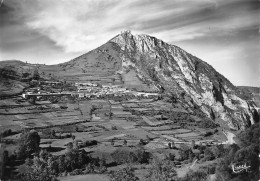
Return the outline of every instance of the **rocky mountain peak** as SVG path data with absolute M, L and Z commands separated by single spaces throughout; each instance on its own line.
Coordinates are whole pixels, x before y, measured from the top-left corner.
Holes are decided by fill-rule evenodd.
M 132 75 L 137 77 L 148 85 L 150 90 L 164 90 L 178 95 L 183 92 L 192 100 L 192 104 L 199 106 L 202 111 L 210 117 L 213 113 L 215 118 L 216 117 L 220 118 L 227 122 L 230 128 L 237 129 L 243 128 L 254 123 L 253 113 L 255 109 L 238 95 L 235 86 L 211 66 L 205 62 L 176 46 L 164 42 L 154 37 L 147 35 L 134 35 L 129 31 L 125 31 L 108 41 L 114 43 L 121 48 L 120 57 L 122 61 L 122 75 L 126 77 L 130 76 L 128 73 L 131 69 Z
M 130 30 L 126 30 L 128 31 L 123 31 L 123 32 L 112 39 L 111 38 L 110 42 L 114 42 L 118 44 L 123 50 L 129 50 L 141 52 L 146 52 L 151 50 L 156 47 L 163 47 L 161 46 L 166 45 L 171 46 L 161 40 L 151 36 L 143 34 L 139 35 L 133 35 Z

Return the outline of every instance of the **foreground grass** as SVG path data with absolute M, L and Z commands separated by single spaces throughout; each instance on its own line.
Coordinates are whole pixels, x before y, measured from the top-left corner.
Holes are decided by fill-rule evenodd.
M 109 176 L 104 174 L 88 174 L 86 175 L 79 175 L 73 176 L 59 177 L 58 179 L 61 181 L 109 181 Z

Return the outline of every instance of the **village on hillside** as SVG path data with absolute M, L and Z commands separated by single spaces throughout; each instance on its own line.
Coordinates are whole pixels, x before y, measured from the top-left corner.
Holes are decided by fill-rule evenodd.
M 74 85 L 74 90 L 76 91 L 64 91 L 62 90 L 63 82 L 43 81 L 37 81 L 33 80 L 31 84 L 35 86 L 37 85 L 37 87 L 30 88 L 25 91 L 26 92 L 21 95 L 26 99 L 30 98 L 35 97 L 38 99 L 42 98 L 40 97 L 62 96 L 68 96 L 75 97 L 79 99 L 101 98 L 105 98 L 107 96 L 112 96 L 116 97 L 121 96 L 125 96 L 123 95 L 144 98 L 155 98 L 159 96 L 159 94 L 157 93 L 140 92 L 132 90 L 129 90 L 121 85 L 102 85 L 94 83 L 89 82 L 79 83 L 75 83 Z M 44 86 L 44 90 L 40 89 Z M 69 85 L 73 87 L 73 85 Z

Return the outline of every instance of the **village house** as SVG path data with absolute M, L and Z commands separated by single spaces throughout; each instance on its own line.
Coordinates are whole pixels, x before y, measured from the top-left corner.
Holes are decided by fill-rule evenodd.
M 78 92 L 77 95 L 79 99 L 82 99 L 89 98 L 93 97 L 93 95 L 89 93 L 83 92 Z
M 76 88 L 77 87 L 81 86 L 82 87 L 83 86 L 96 87 L 99 85 L 95 83 L 85 82 L 87 83 L 75 83 Z

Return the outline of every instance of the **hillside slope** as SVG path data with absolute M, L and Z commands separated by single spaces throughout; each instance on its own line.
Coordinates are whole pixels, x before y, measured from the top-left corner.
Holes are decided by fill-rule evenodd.
M 6 97 L 21 94 L 25 88 L 29 86 L 28 83 L 29 82 L 24 82 L 20 81 L 20 80 L 22 76 L 22 72 L 20 67 L 22 67 L 27 64 L 25 63 L 20 61 L 12 60 L 8 61 L 4 61 L 0 62 L 0 97 Z
M 239 90 L 240 88 L 244 93 L 245 94 L 246 94 L 249 100 L 253 100 L 256 104 L 259 109 L 260 107 L 260 87 L 255 87 L 243 86 L 239 86 Z
M 35 65 L 42 77 L 77 82 L 91 81 L 103 84 L 118 84 L 141 91 L 154 92 L 158 92 L 173 96 L 190 107 L 199 109 L 212 119 L 221 118 L 230 128 L 237 129 L 242 129 L 259 121 L 259 116 L 256 116 L 257 113 L 255 104 L 250 100 L 246 99 L 243 91 L 241 91 L 211 66 L 205 62 L 176 46 L 168 44 L 154 37 L 146 35 L 132 35 L 130 31 L 126 31 L 116 36 L 103 45 L 68 62 L 55 65 Z

